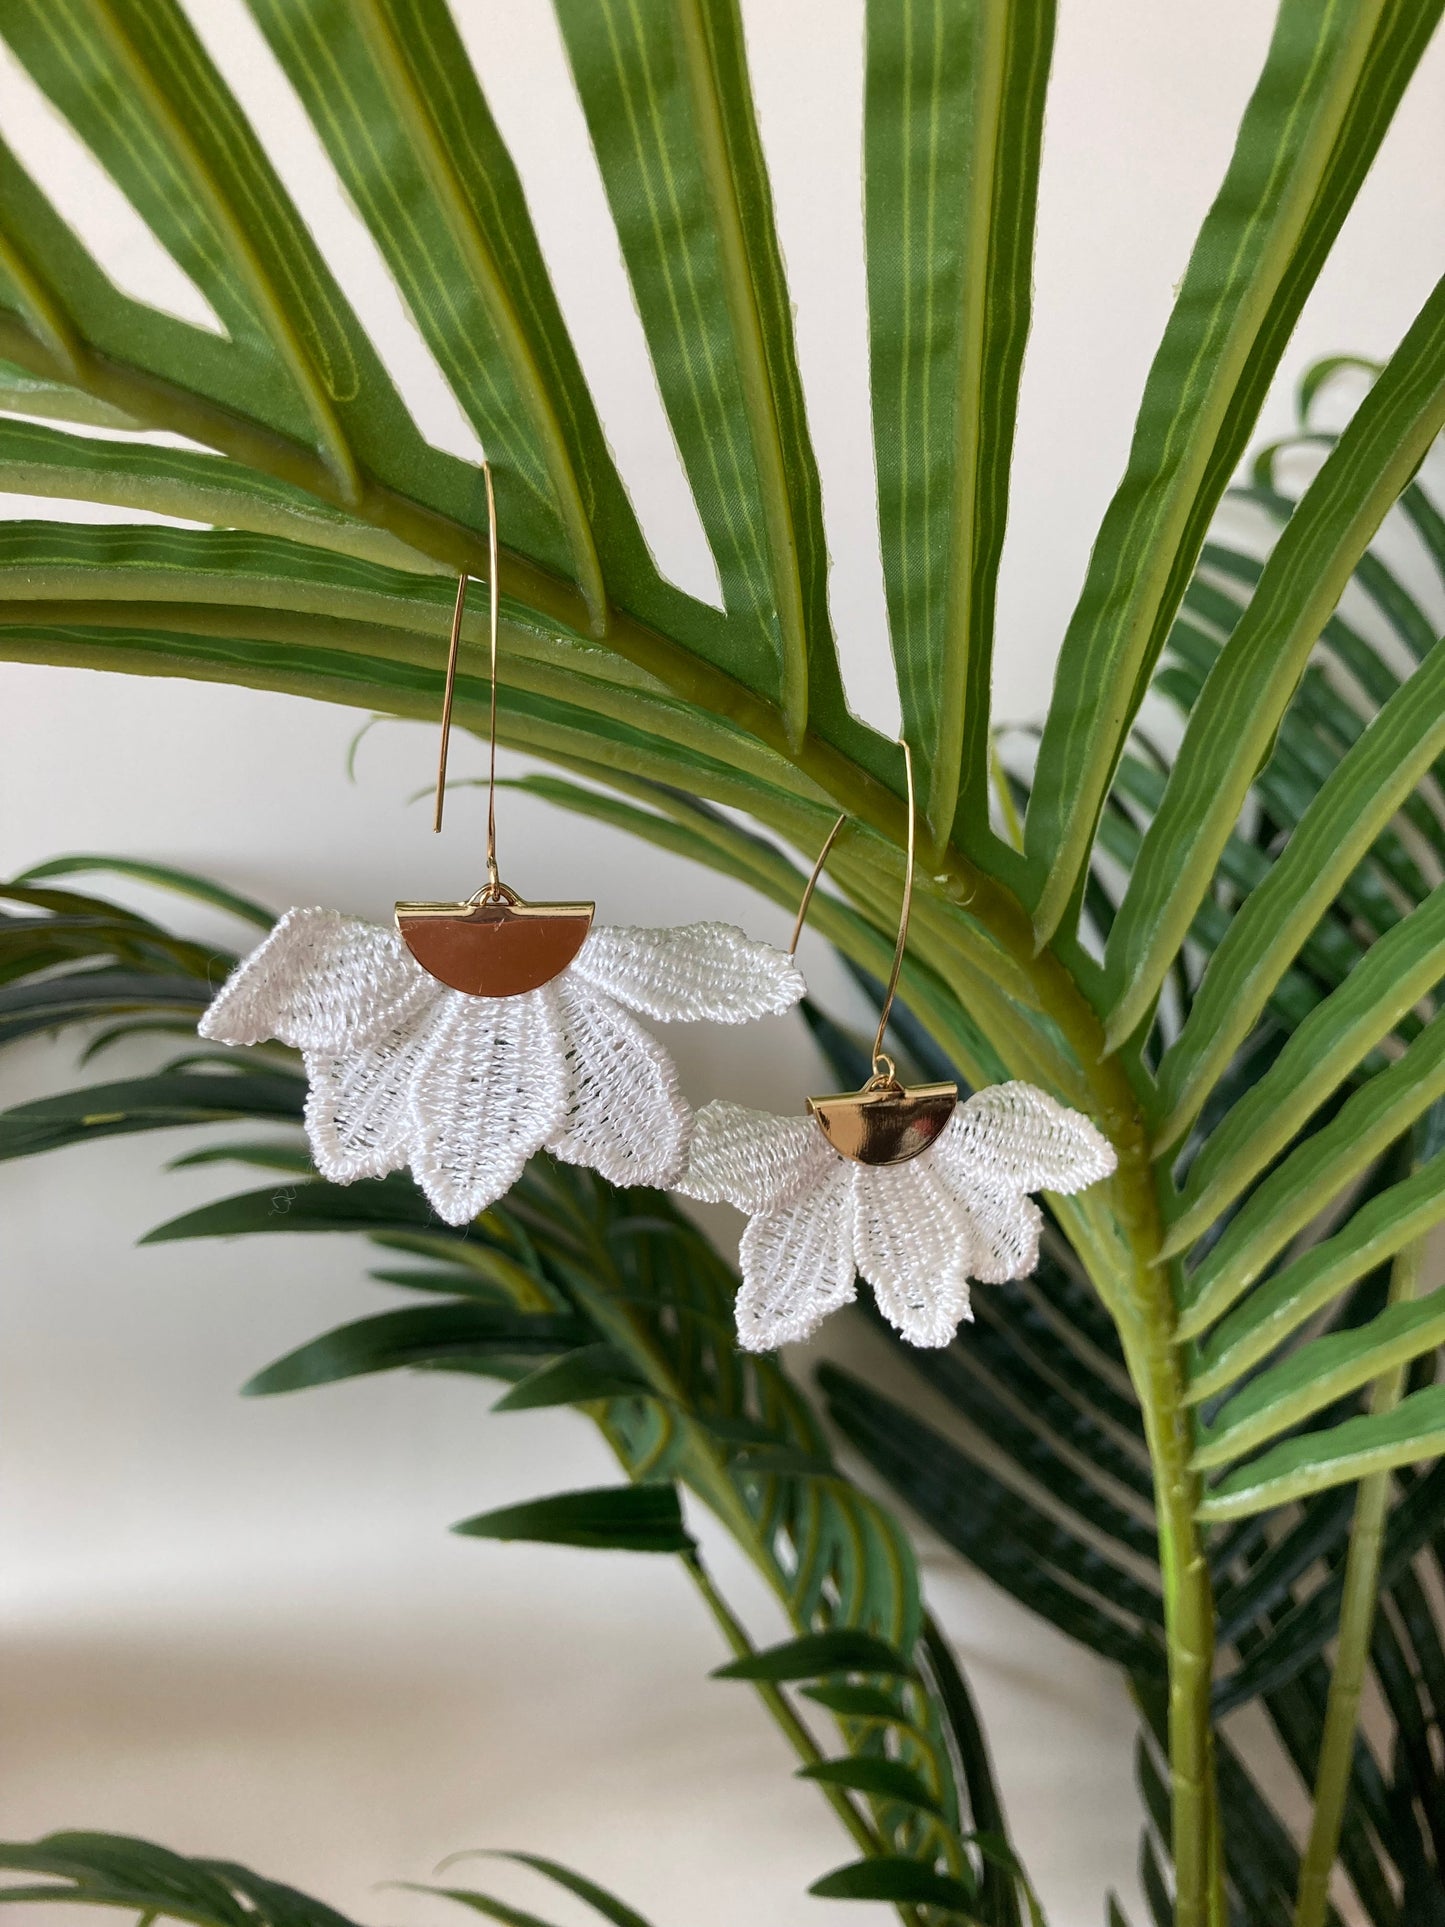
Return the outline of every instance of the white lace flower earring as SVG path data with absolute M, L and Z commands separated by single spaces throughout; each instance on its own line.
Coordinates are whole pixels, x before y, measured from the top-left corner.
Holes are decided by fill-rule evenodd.
M 1072 1193 L 1112 1173 L 1116 1152 L 1089 1120 L 1026 1083 L 1010 1082 L 982 1090 L 962 1103 L 952 1082 L 904 1088 L 882 1047 L 906 947 L 913 878 L 915 818 L 911 754 L 903 743 L 909 808 L 907 865 L 896 949 L 874 1040 L 871 1077 L 860 1091 L 807 1099 L 808 1116 L 791 1119 L 714 1101 L 698 1113 L 687 1167 L 676 1188 L 697 1200 L 731 1203 L 750 1215 L 740 1248 L 742 1283 L 736 1302 L 737 1331 L 743 1348 L 759 1352 L 809 1336 L 826 1315 L 854 1299 L 858 1272 L 871 1284 L 879 1309 L 907 1340 L 921 1347 L 944 1347 L 970 1313 L 970 1281 L 999 1282 L 1028 1275 L 1037 1263 L 1042 1214 L 1027 1194 L 1036 1190 Z M 823 846 L 802 897 L 789 954 L 795 950 L 811 898 L 844 817 L 838 819 Z
M 230 977 L 199 1023 L 202 1036 L 238 1046 L 273 1038 L 304 1051 L 309 1084 L 305 1121 L 317 1169 L 341 1184 L 409 1167 L 443 1221 L 463 1225 L 505 1193 L 540 1147 L 618 1183 L 666 1186 L 683 1167 L 693 1122 L 667 1051 L 635 1020 L 741 1022 L 792 1008 L 806 987 L 791 957 L 720 922 L 654 930 L 595 926 L 593 903 L 526 903 L 502 882 L 497 868 L 495 825 L 496 682 L 499 617 L 496 518 L 490 471 L 484 468 L 488 503 L 491 688 L 486 884 L 465 903 L 397 903 L 394 930 L 322 909 L 292 909 Z M 450 638 L 433 828 L 441 829 L 449 732 L 467 577 L 459 582 Z

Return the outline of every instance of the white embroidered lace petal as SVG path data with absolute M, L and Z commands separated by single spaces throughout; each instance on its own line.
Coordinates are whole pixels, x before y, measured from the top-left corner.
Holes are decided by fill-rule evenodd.
M 655 1021 L 706 1021 L 738 1023 L 791 1009 L 805 993 L 805 982 L 792 959 L 769 945 L 747 937 L 739 928 L 721 923 L 703 923 L 664 929 L 599 926 L 593 929 L 570 971 L 613 999 Z
M 880 1311 L 915 1346 L 933 1348 L 949 1345 L 961 1321 L 971 1317 L 968 1281 L 973 1244 L 969 1215 L 932 1171 L 928 1153 L 899 1166 L 853 1166 L 854 1250 L 858 1269 L 873 1289 Z
M 1000 1283 L 1029 1276 L 1036 1268 L 1043 1222 L 1042 1211 L 1029 1197 L 1003 1189 L 971 1188 L 965 1205 L 972 1225 L 974 1254 L 971 1274 L 982 1283 Z
M 429 1004 L 365 1047 L 341 1053 L 306 1053 L 309 1086 L 304 1120 L 317 1169 L 332 1182 L 343 1184 L 362 1178 L 383 1176 L 408 1162 L 411 1127 L 409 1099 L 412 1082 L 430 1050 L 435 1007 Z
M 812 1117 L 784 1117 L 714 1100 L 696 1115 L 687 1165 L 675 1188 L 684 1194 L 705 1202 L 725 1202 L 749 1213 L 761 1212 L 791 1197 L 810 1176 L 820 1176 L 834 1156 Z
M 1057 1193 L 1073 1193 L 1113 1173 L 1117 1162 L 1115 1151 L 1090 1120 L 1025 1082 L 1009 1082 L 982 1089 L 958 1107 L 938 1141 L 938 1152 L 964 1186 L 1002 1187 L 1022 1193 L 1048 1189 Z
M 201 1036 L 232 1045 L 251 1044 L 272 1038 L 303 1050 L 333 1052 L 366 1042 L 401 1024 L 416 1009 L 439 998 L 443 988 L 416 965 L 396 932 L 327 910 L 298 908 L 286 912 L 266 939 L 236 967 L 199 1022 Z
M 851 1301 L 856 1293 L 852 1227 L 851 1170 L 832 1152 L 820 1177 L 790 1200 L 752 1217 L 741 1239 L 740 1260 L 743 1281 L 734 1305 L 738 1338 L 743 1349 L 758 1352 L 807 1338 L 830 1313 Z
M 549 986 L 513 998 L 488 1000 L 453 992 L 432 1024 L 430 1046 L 410 1089 L 411 1167 L 415 1178 L 444 1223 L 465 1225 L 507 1192 L 566 1112 L 567 1071 Z
M 571 968 L 549 986 L 555 995 L 566 1067 L 566 1097 L 560 1124 L 547 1138 L 547 1148 L 567 1162 L 587 1165 L 615 1184 L 665 1186 L 675 1181 L 686 1155 L 692 1113 L 678 1089 L 675 1068 L 668 1053 L 622 1007 L 578 980 Z

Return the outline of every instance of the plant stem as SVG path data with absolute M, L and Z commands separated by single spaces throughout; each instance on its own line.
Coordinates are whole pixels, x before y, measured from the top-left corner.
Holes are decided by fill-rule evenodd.
M 1182 1356 L 1173 1336 L 1174 1308 L 1166 1271 L 1145 1259 L 1134 1274 L 1135 1318 L 1121 1323 L 1121 1338 L 1140 1401 L 1154 1475 L 1169 1673 L 1169 1744 L 1176 1884 L 1175 1927 L 1209 1927 L 1224 1918 L 1221 1872 L 1211 1845 L 1216 1826 L 1211 1701 L 1214 1643 L 1214 1606 L 1209 1570 L 1196 1513 L 1198 1478 L 1190 1469 L 1192 1420 L 1184 1399 Z
M 768 1681 L 754 1681 L 759 1696 L 805 1766 L 821 1764 L 826 1757 L 807 1726 L 780 1687 Z M 719 1592 L 698 1553 L 683 1554 L 683 1561 L 735 1657 L 749 1656 L 757 1649 Z M 886 1855 L 890 1850 L 843 1787 L 817 1782 L 858 1846 L 870 1859 Z M 915 1908 L 900 1903 L 896 1911 L 910 1927 L 919 1927 L 919 1916 Z
M 1332 1869 L 1335 1864 L 1355 1754 L 1358 1711 L 1377 1606 L 1385 1521 L 1392 1475 L 1386 1472 L 1368 1476 L 1359 1483 L 1346 1561 L 1337 1650 L 1330 1683 L 1314 1789 L 1314 1807 L 1309 1838 L 1301 1863 L 1293 1927 L 1324 1927 Z M 1422 1270 L 1423 1244 L 1417 1243 L 1402 1250 L 1392 1266 L 1388 1303 L 1403 1303 L 1416 1295 Z M 1372 1416 L 1394 1409 L 1403 1395 L 1409 1367 L 1403 1364 L 1374 1380 L 1369 1405 Z

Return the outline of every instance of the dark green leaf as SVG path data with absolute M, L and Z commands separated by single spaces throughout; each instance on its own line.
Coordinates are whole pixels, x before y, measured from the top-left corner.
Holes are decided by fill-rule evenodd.
M 382 1371 L 421 1366 L 467 1368 L 479 1360 L 559 1351 L 579 1343 L 586 1329 L 571 1317 L 519 1312 L 484 1303 L 418 1306 L 387 1312 L 341 1327 L 293 1351 L 252 1378 L 243 1389 L 247 1395 L 264 1395 L 297 1390 Z
M 585 1345 L 533 1371 L 508 1390 L 492 1407 L 496 1412 L 517 1411 L 652 1394 L 653 1388 L 624 1352 L 609 1344 Z
M 935 1814 L 941 1813 L 937 1797 L 913 1770 L 898 1760 L 883 1755 L 859 1755 L 822 1762 L 799 1769 L 798 1777 L 843 1787 L 881 1801 L 893 1801 Z
M 832 1872 L 813 1883 L 808 1892 L 820 1898 L 887 1901 L 937 1908 L 975 1927 L 981 1927 L 976 1910 L 977 1896 L 974 1888 L 951 1876 L 934 1871 L 918 1861 L 889 1855 L 856 1862 Z
M 275 913 L 256 903 L 191 872 L 160 864 L 93 854 L 78 854 L 55 858 L 28 869 L 14 880 L 23 884 L 41 882 L 53 877 L 81 874 L 108 874 L 132 878 L 228 912 L 241 920 L 269 931 L 276 919 Z M 87 455 L 94 444 L 86 443 Z
M 805 1634 L 772 1647 L 750 1653 L 713 1670 L 713 1678 L 777 1682 L 814 1681 L 836 1673 L 863 1673 L 902 1678 L 914 1678 L 914 1668 L 894 1647 L 872 1635 L 854 1628 L 839 1628 L 829 1632 Z
M 643 1484 L 569 1492 L 493 1510 L 458 1523 L 452 1530 L 471 1537 L 660 1553 L 688 1553 L 694 1543 L 684 1528 L 678 1496 L 672 1485 Z

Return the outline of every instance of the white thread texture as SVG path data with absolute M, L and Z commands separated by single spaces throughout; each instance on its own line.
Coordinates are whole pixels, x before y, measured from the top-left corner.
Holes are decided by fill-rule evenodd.
M 456 1226 L 467 1223 L 515 1184 L 532 1153 L 561 1120 L 568 1100 L 568 1074 L 550 984 L 520 996 L 486 1001 L 455 992 L 433 1025 L 429 1049 L 412 1082 L 408 1100 L 411 1129 L 410 1163 L 415 1178 L 443 1220 Z
M 346 1184 L 362 1178 L 383 1176 L 408 1164 L 411 1134 L 410 1087 L 429 1051 L 435 1004 L 428 1004 L 366 1047 L 338 1053 L 305 1053 L 309 1085 L 304 1121 L 317 1169 L 332 1182 Z
M 542 1145 L 621 1184 L 665 1185 L 685 1163 L 692 1120 L 669 1055 L 629 1014 L 632 1008 L 666 1020 L 738 1021 L 791 1006 L 804 986 L 790 959 L 728 926 L 703 924 L 668 931 L 595 929 L 576 961 L 548 985 L 521 997 L 492 999 L 448 990 L 417 965 L 397 933 L 332 911 L 295 908 L 233 973 L 201 1020 L 202 1035 L 236 1045 L 276 1037 L 305 1051 L 309 1083 L 305 1120 L 317 1169 L 337 1184 L 384 1175 L 408 1165 L 442 1220 L 463 1225 L 506 1192 Z
M 741 1240 L 740 1257 L 743 1281 L 734 1304 L 739 1344 L 748 1351 L 765 1351 L 808 1337 L 828 1314 L 854 1299 L 856 1288 L 851 1216 L 852 1177 L 834 1153 L 818 1178 L 793 1196 L 751 1218 Z
M 805 994 L 805 982 L 791 958 L 767 944 L 749 938 L 739 928 L 721 923 L 701 923 L 664 929 L 599 926 L 592 930 L 572 968 L 576 975 L 629 1009 L 658 1021 L 710 1021 L 733 1024 L 787 1011 Z
M 797 1190 L 810 1174 L 822 1175 L 833 1155 L 812 1118 L 788 1118 L 715 1100 L 697 1112 L 687 1167 L 674 1188 L 703 1202 L 726 1202 L 751 1214 L 765 1210 Z
M 1008 1082 L 980 1090 L 957 1108 L 939 1141 L 947 1157 L 965 1180 L 979 1181 L 990 1175 L 1002 1186 L 1021 1193 L 1043 1190 L 1069 1194 L 1113 1173 L 1117 1160 L 1113 1148 L 1089 1119 L 1025 1082 Z
M 872 1167 L 854 1163 L 831 1149 L 814 1119 L 784 1118 L 727 1104 L 711 1103 L 697 1116 L 688 1166 L 676 1188 L 702 1200 L 731 1202 L 751 1215 L 740 1248 L 743 1283 L 737 1299 L 738 1338 L 745 1349 L 760 1350 L 810 1334 L 830 1311 L 852 1298 L 855 1269 L 870 1283 L 881 1311 L 912 1344 L 935 1348 L 949 1343 L 960 1321 L 970 1318 L 969 1279 L 996 1283 L 1027 1275 L 1036 1265 L 1042 1214 L 1026 1194 L 1035 1188 L 1071 1193 L 1110 1174 L 1117 1163 L 1113 1149 L 1089 1120 L 1027 1084 L 1011 1083 L 983 1090 L 959 1106 L 933 1147 L 903 1165 Z
M 687 1149 L 693 1115 L 678 1088 L 675 1069 L 669 1054 L 620 1005 L 573 979 L 569 971 L 554 983 L 566 1053 L 567 1098 L 563 1117 L 547 1140 L 548 1148 L 564 1161 L 589 1166 L 615 1184 L 666 1186 L 679 1174 Z
M 973 1243 L 968 1214 L 938 1181 L 927 1154 L 892 1168 L 853 1165 L 853 1250 L 858 1269 L 872 1288 L 880 1311 L 911 1344 L 928 1348 L 947 1346 L 961 1321 L 971 1317 L 968 1282 Z
M 288 910 L 262 944 L 237 966 L 199 1022 L 201 1036 L 231 1045 L 253 1044 L 271 1038 L 307 1051 L 337 1052 L 395 1028 L 421 1005 L 441 998 L 442 986 L 419 970 L 397 933 L 336 912 L 301 908 Z

